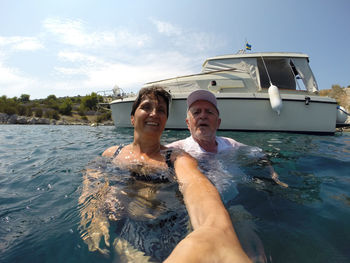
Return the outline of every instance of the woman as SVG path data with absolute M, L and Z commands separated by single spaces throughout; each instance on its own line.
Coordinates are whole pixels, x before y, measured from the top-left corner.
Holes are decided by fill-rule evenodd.
M 124 147 L 120 146 L 109 147 L 102 155 L 113 158 L 113 162 L 119 166 L 131 170 L 131 176 L 138 180 L 149 181 L 168 180 L 160 176 L 167 170 L 174 169 L 175 173 L 190 219 L 194 231 L 181 241 L 166 260 L 168 262 L 249 262 L 248 258 L 242 249 L 234 231 L 230 218 L 221 201 L 220 196 L 216 189 L 198 169 L 196 160 L 186 153 L 181 151 L 172 151 L 159 143 L 168 117 L 170 99 L 170 94 L 160 87 L 142 88 L 133 105 L 131 115 L 131 122 L 134 128 L 134 139 L 132 143 Z M 104 236 L 105 241 L 109 239 L 107 223 L 101 223 L 103 230 L 99 237 Z

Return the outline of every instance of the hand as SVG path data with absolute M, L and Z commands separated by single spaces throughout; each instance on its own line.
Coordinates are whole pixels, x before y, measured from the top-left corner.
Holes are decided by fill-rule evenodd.
M 91 219 L 91 223 L 86 232 L 82 234 L 82 238 L 84 241 L 88 246 L 89 251 L 98 251 L 102 254 L 106 255 L 110 254 L 108 249 L 101 249 L 99 246 L 102 236 L 104 237 L 105 244 L 108 248 L 110 245 L 109 238 L 110 240 L 109 231 L 109 223 L 107 219 L 102 217 L 101 217 L 96 216 Z
M 271 177 L 274 181 L 275 183 L 283 187 L 288 188 L 288 184 L 285 183 L 280 181 L 278 177 L 280 176 L 274 171 L 271 176 Z

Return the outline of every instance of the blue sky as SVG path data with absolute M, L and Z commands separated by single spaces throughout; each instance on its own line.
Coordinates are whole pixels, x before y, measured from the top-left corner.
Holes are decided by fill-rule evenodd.
M 220 0 L 127 0 L 123 1 L 113 0 L 0 0 L 0 95 L 11 97 L 27 94 L 31 95 L 31 99 L 44 98 L 52 94 L 58 97 L 65 96 L 85 95 L 98 91 L 112 89 L 115 84 L 127 92 L 137 92 L 143 83 L 181 75 L 200 72 L 202 64 L 207 57 L 235 53 L 244 47 L 246 38 L 252 46 L 252 52 L 278 51 L 289 52 L 302 52 L 310 55 L 310 64 L 317 79 L 320 89 L 329 89 L 334 83 L 345 87 L 350 85 L 350 0 L 284 0 L 252 0 L 248 1 Z

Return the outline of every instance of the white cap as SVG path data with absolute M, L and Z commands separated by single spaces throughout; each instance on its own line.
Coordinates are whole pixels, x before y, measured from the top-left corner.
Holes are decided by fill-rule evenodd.
M 194 90 L 187 98 L 187 111 L 193 103 L 197 101 L 202 100 L 207 101 L 214 105 L 218 112 L 219 112 L 218 108 L 217 107 L 217 101 L 215 95 L 211 92 L 207 90 Z

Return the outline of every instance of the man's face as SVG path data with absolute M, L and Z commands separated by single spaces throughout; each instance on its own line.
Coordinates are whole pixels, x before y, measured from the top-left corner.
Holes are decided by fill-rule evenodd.
M 214 139 L 216 135 L 216 130 L 220 127 L 221 119 L 219 118 L 219 114 L 217 110 L 214 105 L 207 101 L 200 100 L 195 102 L 190 106 L 187 116 L 186 121 L 188 128 L 195 139 L 202 140 L 210 140 Z

